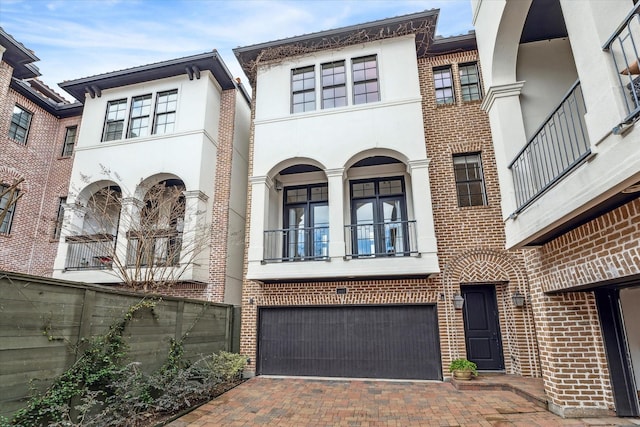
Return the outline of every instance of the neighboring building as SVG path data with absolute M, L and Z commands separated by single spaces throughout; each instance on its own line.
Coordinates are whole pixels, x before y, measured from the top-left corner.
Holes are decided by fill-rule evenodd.
M 249 187 L 248 242 L 242 304 L 241 352 L 251 359 L 248 369 L 251 373 L 349 377 L 440 379 L 447 377 L 450 360 L 467 356 L 483 369 L 533 376 L 540 376 L 531 306 L 513 307 L 512 294 L 529 295 L 528 281 L 521 251 L 505 252 L 497 175 L 488 121 L 480 108 L 482 93 L 474 34 L 433 41 L 438 10 L 424 12 L 234 49 L 252 83 L 254 95 Z M 461 292 L 464 303 L 462 311 L 453 307 Z
M 619 416 L 639 415 L 638 394 L 640 380 L 640 256 L 640 130 L 634 128 L 640 114 L 639 56 L 640 36 L 640 5 L 630 0 L 584 1 L 560 0 L 514 0 L 490 1 L 472 0 L 486 95 L 482 108 L 489 113 L 502 196 L 502 214 L 505 224 L 507 248 L 531 248 L 526 255 L 543 378 L 551 410 L 565 416 L 614 412 Z
M 234 80 L 217 52 L 206 53 L 64 82 L 59 85 L 84 105 L 83 125 L 79 130 L 69 192 L 64 209 L 64 221 L 53 276 L 69 280 L 108 284 L 122 283 L 124 277 L 133 282 L 143 282 L 160 293 L 187 296 L 219 302 L 239 303 L 241 291 L 250 111 L 250 99 L 242 87 Z M 156 287 L 167 280 L 173 282 L 170 288 Z
M 39 80 L 40 73 L 34 63 L 39 60 L 32 52 L 0 28 L 0 195 L 0 213 L 4 212 L 0 226 L 0 269 L 51 277 L 60 231 L 59 210 L 68 192 L 69 178 L 73 161 L 75 140 L 82 113 L 82 105 L 78 103 L 69 103 Z

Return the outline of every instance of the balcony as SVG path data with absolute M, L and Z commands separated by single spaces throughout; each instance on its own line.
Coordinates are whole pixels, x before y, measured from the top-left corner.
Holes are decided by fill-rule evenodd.
M 556 109 L 552 112 L 525 146 L 519 153 L 509 166 L 513 176 L 517 206 L 515 213 L 519 213 L 557 182 L 567 174 L 591 153 L 589 140 L 584 119 L 586 108 L 581 89 L 580 82 L 576 81 Z
M 346 238 L 346 257 L 351 259 L 362 258 L 417 255 L 416 230 L 416 221 L 391 221 L 389 222 L 349 225 L 345 226 Z
M 634 121 L 640 114 L 640 69 L 639 65 L 640 51 L 640 3 L 638 3 L 627 16 L 603 46 L 603 50 L 609 52 L 612 56 L 616 72 L 618 78 L 627 115 L 622 121 L 621 125 L 628 124 Z
M 322 226 L 320 227 L 299 227 L 286 229 L 268 230 L 264 231 L 264 253 L 263 262 L 302 261 L 325 260 L 329 257 L 329 226 Z
M 65 239 L 68 247 L 65 271 L 90 270 L 103 270 L 112 268 L 116 239 L 114 235 L 108 234 L 94 234 L 92 235 L 69 236 Z
M 129 231 L 127 234 L 128 243 L 127 252 L 127 267 L 164 267 L 177 266 L 179 263 L 182 244 L 182 233 L 172 230 L 156 230 L 152 231 Z

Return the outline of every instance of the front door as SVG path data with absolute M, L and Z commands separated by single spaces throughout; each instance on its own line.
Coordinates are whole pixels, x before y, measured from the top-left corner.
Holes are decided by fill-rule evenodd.
M 478 370 L 504 370 L 504 363 L 499 324 L 495 287 L 490 285 L 467 285 L 460 288 L 465 301 L 463 311 L 467 357 L 471 361 L 477 364 Z

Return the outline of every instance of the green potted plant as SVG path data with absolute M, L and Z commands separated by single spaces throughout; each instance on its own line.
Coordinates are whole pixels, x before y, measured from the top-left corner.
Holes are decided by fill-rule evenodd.
M 448 370 L 453 373 L 454 378 L 457 380 L 470 380 L 473 376 L 477 376 L 477 365 L 473 362 L 470 361 L 465 358 L 459 358 L 452 361 Z

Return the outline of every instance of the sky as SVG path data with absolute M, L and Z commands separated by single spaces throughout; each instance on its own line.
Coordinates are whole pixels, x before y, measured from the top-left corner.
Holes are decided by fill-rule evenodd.
M 65 81 L 210 51 L 216 49 L 233 75 L 247 81 L 232 52 L 232 48 L 264 42 L 437 8 L 440 12 L 436 35 L 447 36 L 465 34 L 472 29 L 470 0 L 0 0 L 0 27 L 36 54 L 40 61 L 36 62 L 45 83 L 70 99 L 56 84 Z

